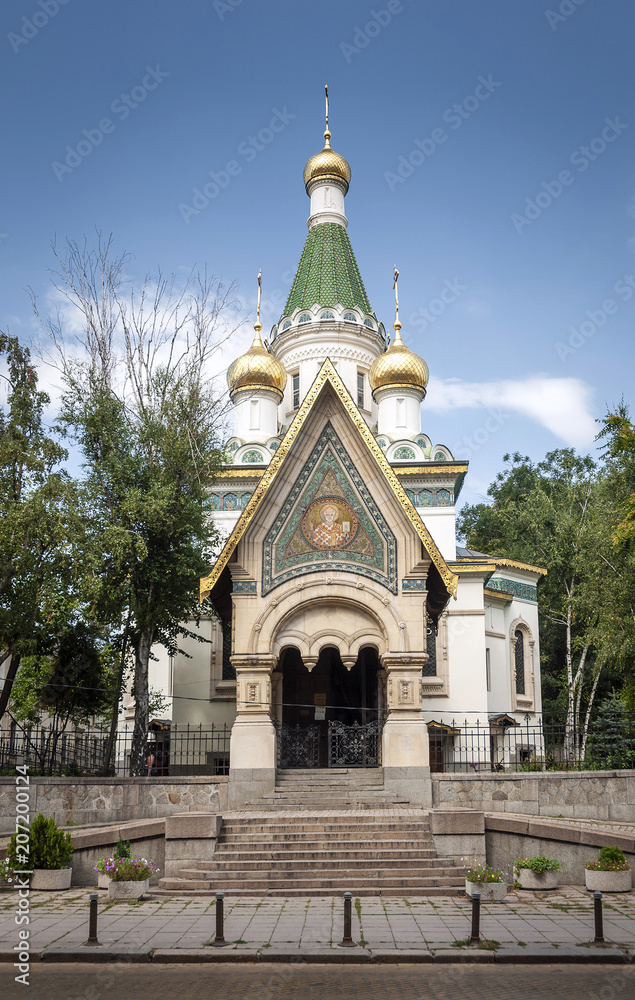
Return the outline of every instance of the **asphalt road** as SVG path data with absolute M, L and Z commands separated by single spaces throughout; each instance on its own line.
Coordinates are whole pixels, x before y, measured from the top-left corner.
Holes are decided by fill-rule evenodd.
M 560 965 L 544 966 L 509 965 L 504 967 L 452 964 L 441 966 L 413 965 L 358 966 L 273 964 L 137 965 L 117 966 L 32 963 L 29 988 L 14 982 L 14 971 L 8 964 L 0 966 L 0 996 L 10 998 L 23 996 L 41 1000 L 126 1000 L 137 997 L 154 1000 L 204 1000 L 209 997 L 215 1000 L 296 1000 L 362 997 L 366 1000 L 440 1000 L 583 1000 L 635 1000 L 635 966 Z

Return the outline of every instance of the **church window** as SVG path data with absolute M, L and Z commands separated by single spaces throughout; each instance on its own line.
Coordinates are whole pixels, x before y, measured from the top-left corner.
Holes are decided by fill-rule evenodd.
M 329 311 L 324 311 L 320 316 L 320 320 L 325 320 L 334 319 L 334 315 L 333 312 Z
M 377 443 L 380 448 L 384 449 L 387 447 L 387 443 L 384 439 L 380 438 L 377 438 Z
M 365 400 L 364 399 L 364 373 L 358 370 L 357 375 L 357 403 L 358 407 L 363 408 Z
M 272 341 L 276 337 L 278 332 L 278 328 L 277 324 L 273 326 L 271 333 L 271 337 Z
M 300 324 L 310 322 L 312 318 L 310 314 L 305 313 L 300 316 L 298 321 Z
M 397 448 L 394 454 L 394 458 L 396 461 L 409 460 L 415 460 L 415 453 L 413 449 L 408 447 L 401 447 Z
M 291 324 L 292 326 L 291 320 L 287 320 L 283 325 L 282 329 L 284 333 L 284 331 L 291 327 Z
M 238 441 L 233 441 L 228 445 L 228 449 L 232 452 L 235 452 L 240 446 Z
M 293 409 L 298 409 L 300 404 L 300 380 L 299 373 L 295 373 L 292 377 L 292 405 Z
M 365 326 L 371 328 L 369 329 L 374 329 L 373 322 L 369 319 L 364 319 L 364 324 Z
M 490 649 L 488 646 L 485 651 L 486 657 L 485 656 L 486 678 L 486 689 L 489 693 L 492 690 L 491 685 L 491 670 L 490 653 Z
M 260 425 L 260 401 L 256 399 L 252 399 L 250 409 L 250 430 L 258 430 Z
M 525 695 L 525 662 L 524 635 L 521 629 L 517 629 L 514 634 L 515 642 L 514 648 L 515 658 L 515 678 L 516 694 Z
M 437 675 L 436 635 L 433 627 L 428 623 L 427 630 L 427 637 L 426 650 L 428 654 L 428 659 L 423 668 L 423 676 L 429 677 L 433 677 Z
M 357 316 L 354 314 L 349 312 L 345 312 L 343 318 L 344 320 L 350 322 L 357 322 Z
M 434 456 L 434 460 L 437 461 L 445 461 L 446 459 L 446 455 L 445 453 L 441 451 L 437 451 Z
M 245 452 L 242 458 L 242 464 L 254 464 L 263 463 L 264 459 L 263 455 L 260 451 L 254 450 L 249 451 Z
M 405 400 L 402 396 L 396 399 L 396 427 L 406 427 L 406 409 Z

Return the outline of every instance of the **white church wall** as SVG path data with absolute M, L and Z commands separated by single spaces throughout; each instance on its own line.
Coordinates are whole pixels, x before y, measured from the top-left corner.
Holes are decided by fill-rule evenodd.
M 421 518 L 428 529 L 441 554 L 445 560 L 452 561 L 456 560 L 455 507 L 436 508 L 428 507 L 418 507 L 417 510 Z

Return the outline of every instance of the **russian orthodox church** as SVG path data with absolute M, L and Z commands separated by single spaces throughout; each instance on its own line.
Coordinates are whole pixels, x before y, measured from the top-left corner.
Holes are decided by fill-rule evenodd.
M 191 658 L 177 657 L 172 666 L 172 722 L 232 726 L 229 764 L 230 803 L 255 802 L 274 788 L 277 768 L 382 767 L 385 788 L 423 805 L 430 804 L 430 773 L 452 764 L 462 738 L 456 722 L 478 723 L 489 736 L 488 759 L 494 767 L 505 754 L 529 755 L 535 750 L 507 737 L 515 725 L 541 712 L 536 588 L 542 569 L 456 547 L 455 506 L 469 465 L 422 430 L 421 414 L 429 376 L 427 364 L 402 340 L 395 270 L 396 318 L 390 335 L 373 311 L 350 242 L 344 200 L 352 178 L 348 161 L 332 149 L 327 110 L 323 149 L 307 161 L 303 180 L 311 204 L 306 241 L 282 316 L 263 342 L 259 299 L 253 344 L 228 370 L 228 385 L 235 412 L 235 432 L 226 445 L 233 459 L 219 474 L 209 494 L 210 511 L 227 539 L 208 577 L 201 581 L 201 601 L 208 599 L 213 609 L 200 623 L 207 644 L 190 643 Z

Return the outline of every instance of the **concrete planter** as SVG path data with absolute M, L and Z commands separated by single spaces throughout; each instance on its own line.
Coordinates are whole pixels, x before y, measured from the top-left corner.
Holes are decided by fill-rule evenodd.
M 632 869 L 613 871 L 602 871 L 585 869 L 585 876 L 586 888 L 591 891 L 612 892 L 626 892 L 631 890 L 632 884 Z
M 111 881 L 110 875 L 108 874 L 96 873 L 98 874 L 97 885 L 98 889 L 108 889 Z
M 72 872 L 72 868 L 54 870 L 35 869 L 31 878 L 30 887 L 33 890 L 62 890 L 69 889 L 71 885 Z
M 108 887 L 108 896 L 109 900 L 125 900 L 140 899 L 149 888 L 150 880 L 148 879 L 141 881 L 117 881 L 111 880 Z
M 471 882 L 466 879 L 465 886 L 467 896 L 472 896 L 475 891 L 480 892 L 482 902 L 499 902 L 505 900 L 507 893 L 507 885 L 505 882 L 475 883 Z
M 557 888 L 559 883 L 559 872 L 556 870 L 551 870 L 540 873 L 536 873 L 531 869 L 521 868 L 519 871 L 518 879 L 523 889 L 530 890 L 547 890 Z

